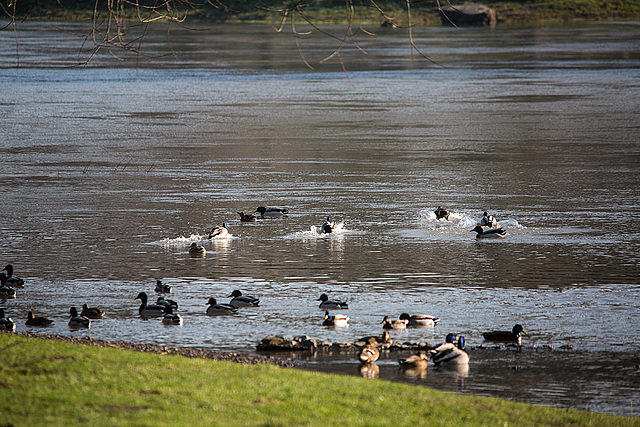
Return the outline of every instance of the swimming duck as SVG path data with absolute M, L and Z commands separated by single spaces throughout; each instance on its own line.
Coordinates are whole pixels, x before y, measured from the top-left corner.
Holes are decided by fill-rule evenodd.
M 157 304 L 149 305 L 147 304 L 148 300 L 148 295 L 144 292 L 140 292 L 136 298 L 141 300 L 141 304 L 139 308 L 139 314 L 144 317 L 158 317 L 164 315 L 166 307 Z
M 434 349 L 430 351 L 432 359 L 435 365 L 464 365 L 469 363 L 469 356 L 467 352 L 464 348 L 465 341 L 463 336 L 458 337 L 454 334 L 448 334 L 445 340 L 445 342 Z
M 20 278 L 14 277 L 13 276 L 13 267 L 11 264 L 7 264 L 3 269 L 3 271 L 7 271 L 6 276 L 7 276 L 6 285 L 12 287 L 16 288 L 16 287 L 20 288 L 24 287 L 24 280 Z
M 13 318 L 7 318 L 5 317 L 4 308 L 0 308 L 0 331 L 16 332 L 15 331 L 15 324 L 12 319 Z
M 495 331 L 483 333 L 484 340 L 496 342 L 516 343 L 517 345 L 521 345 L 521 334 L 528 335 L 521 324 L 515 324 L 511 331 Z
M 75 307 L 71 307 L 70 312 L 70 319 L 67 325 L 71 328 L 91 328 L 91 321 L 87 318 L 79 315 Z
M 240 307 L 259 306 L 260 300 L 252 296 L 246 296 L 242 294 L 240 290 L 234 290 L 230 296 L 234 298 L 228 303 L 234 307 Z
M 428 358 L 426 352 L 420 352 L 420 353 L 403 358 L 398 361 L 402 369 L 403 368 L 413 368 L 426 369 L 428 364 Z
M 336 223 L 333 221 L 331 221 L 330 217 L 327 217 L 327 220 L 321 225 L 320 229 L 321 233 L 325 234 L 329 234 L 333 232 L 333 231 L 336 227 Z
M 336 326 L 338 327 L 347 326 L 350 319 L 347 315 L 341 314 L 333 314 L 328 311 L 326 311 L 324 316 L 322 326 Z
M 166 299 L 162 296 L 158 296 L 156 303 L 156 305 L 160 305 L 166 307 L 170 307 L 174 310 L 178 310 L 178 305 L 176 301 L 170 299 Z
M 383 326 L 383 329 L 392 329 L 396 330 L 401 329 L 406 329 L 406 328 L 408 321 L 405 319 L 399 319 L 395 320 L 389 319 L 389 317 L 388 316 L 384 316 L 384 318 L 382 322 Z
M 504 229 L 500 228 L 485 230 L 479 225 L 473 229 L 469 231 L 476 232 L 476 238 L 503 238 L 508 234 Z
M 447 209 L 443 208 L 440 206 L 438 206 L 438 207 L 434 212 L 436 219 L 443 219 L 448 220 L 450 215 L 450 213 Z
M 155 290 L 156 293 L 171 293 L 172 291 L 172 287 L 169 285 L 163 284 L 161 280 L 157 280 Z
M 492 228 L 496 228 L 498 227 L 498 223 L 496 219 L 485 211 L 484 213 L 483 211 L 483 216 L 480 222 L 480 225 L 486 227 Z
M 209 234 L 208 238 L 211 239 L 215 237 L 216 238 L 220 238 L 227 237 L 229 234 L 228 228 L 225 222 L 220 226 L 213 227 Z
M 238 312 L 237 308 L 230 304 L 218 304 L 215 298 L 211 297 L 208 301 L 209 306 L 207 309 L 206 313 L 209 315 L 230 314 Z
M 240 221 L 243 222 L 255 222 L 257 221 L 257 217 L 253 215 L 249 214 L 244 214 L 244 212 L 240 211 L 238 212 L 237 212 L 240 216 Z
M 3 299 L 11 299 L 16 297 L 16 290 L 10 286 L 6 286 L 6 282 L 7 278 L 5 274 L 4 273 L 0 273 L 0 298 Z
M 378 346 L 383 345 L 390 345 L 394 342 L 393 341 L 390 337 L 389 333 L 385 330 L 382 335 L 383 336 L 369 336 L 361 338 L 356 342 L 374 343 L 373 344 Z
M 176 313 L 173 313 L 171 306 L 165 308 L 165 314 L 162 320 L 162 323 L 166 325 L 182 325 L 183 323 L 183 319 L 181 315 Z
M 90 319 L 100 319 L 104 318 L 104 311 L 98 308 L 94 307 L 90 307 L 86 304 L 83 304 L 83 309 L 82 307 L 81 315 Z
M 376 343 L 375 339 L 371 339 L 369 343 L 361 349 L 358 353 L 358 360 L 362 363 L 373 363 L 377 361 L 380 355 L 379 351 L 376 347 L 375 343 Z
M 263 206 L 256 208 L 256 212 L 259 212 L 261 215 L 261 217 L 271 217 L 284 216 L 284 215 L 288 214 L 288 209 L 276 208 L 267 208 Z
M 322 301 L 319 305 L 320 310 L 321 309 L 348 309 L 348 304 L 345 302 L 337 300 L 329 300 L 328 296 L 325 294 L 321 294 L 320 299 L 319 297 L 318 301 Z
M 32 311 L 28 311 L 28 318 L 26 322 L 25 321 L 25 325 L 30 326 L 48 326 L 53 324 L 54 322 L 51 320 L 44 317 L 35 317 Z
M 408 326 L 417 327 L 433 327 L 437 325 L 440 320 L 438 317 L 422 314 L 410 315 L 406 313 L 402 313 L 399 318 L 402 319 L 407 320 Z
M 206 255 L 206 249 L 201 245 L 195 242 L 193 242 L 189 248 L 188 252 L 189 252 L 190 257 L 205 257 Z

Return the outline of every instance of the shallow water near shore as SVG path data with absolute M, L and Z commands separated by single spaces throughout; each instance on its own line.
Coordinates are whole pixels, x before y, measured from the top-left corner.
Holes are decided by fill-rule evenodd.
M 2 264 L 11 262 L 26 284 L 15 299 L 0 302 L 21 331 L 39 331 L 24 325 L 28 309 L 57 322 L 42 333 L 253 353 L 262 337 L 303 335 L 335 342 L 381 333 L 382 316 L 398 317 L 401 312 L 433 314 L 443 319 L 437 327 L 391 332 L 394 341 L 442 342 L 449 331 L 465 335 L 472 356 L 468 372 L 461 376 L 439 368 L 413 378 L 397 370 L 400 353 L 382 354 L 377 378 L 466 393 L 474 393 L 543 404 L 635 416 L 640 402 L 640 330 L 637 318 L 640 308 L 640 141 L 639 24 L 612 24 L 550 29 L 415 29 L 414 39 L 437 64 L 411 57 L 405 33 L 384 32 L 361 41 L 369 53 L 345 52 L 346 76 L 339 64 L 318 65 L 319 71 L 305 70 L 291 37 L 261 26 L 224 26 L 200 32 L 171 30 L 177 56 L 137 62 L 99 55 L 85 68 L 67 67 L 81 59 L 78 24 L 27 23 L 18 30 L 20 68 L 16 68 L 14 34 L 0 31 L 0 115 L 2 168 L 0 174 Z M 137 292 L 146 291 L 154 303 L 156 279 L 170 285 L 185 324 L 176 328 L 138 315 Z M 308 369 L 360 376 L 354 354 L 346 353 L 287 354 Z M 482 331 L 510 328 L 520 322 L 527 330 L 522 351 L 483 348 Z M 261 299 L 261 307 L 243 308 L 231 316 L 205 316 L 209 296 L 223 303 L 235 288 Z M 349 302 L 349 327 L 325 329 L 317 299 L 321 293 Z M 68 308 L 86 303 L 108 313 L 84 332 L 67 328 Z M 477 240 L 470 231 L 488 209 L 509 232 L 504 240 Z M 259 206 L 287 207 L 290 215 L 241 224 L 237 211 L 252 213 Z M 334 46 L 323 37 L 304 38 L 302 47 L 309 58 L 323 58 Z M 164 53 L 166 34 L 161 27 L 147 35 L 149 53 Z M 329 216 L 342 226 L 326 236 L 312 231 Z M 210 228 L 227 222 L 231 238 L 207 239 Z M 186 250 L 193 241 L 206 246 L 206 258 L 190 258 Z M 449 221 L 436 220 L 432 210 L 441 205 L 452 211 Z

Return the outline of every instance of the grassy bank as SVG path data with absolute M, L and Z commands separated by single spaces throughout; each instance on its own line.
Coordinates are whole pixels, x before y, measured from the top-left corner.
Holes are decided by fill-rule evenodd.
M 441 20 L 437 11 L 438 5 L 473 3 L 485 4 L 495 10 L 499 24 L 520 25 L 537 25 L 562 24 L 589 21 L 616 20 L 640 21 L 640 3 L 636 0 L 515 0 L 457 1 L 411 0 L 411 16 L 413 25 L 441 25 Z M 282 18 L 284 9 L 295 2 L 236 0 L 222 0 L 214 6 L 209 2 L 162 2 L 152 8 L 144 7 L 137 10 L 123 2 L 122 8 L 115 6 L 117 13 L 124 13 L 129 19 L 137 21 L 143 18 L 156 18 L 161 14 L 168 14 L 178 19 L 186 17 L 186 21 L 231 22 L 259 22 L 276 23 Z M 295 15 L 298 22 L 303 22 L 301 12 L 315 23 L 327 23 L 346 24 L 351 17 L 353 22 L 365 24 L 379 24 L 385 20 L 370 0 L 355 0 L 350 3 L 354 6 L 347 9 L 345 0 L 314 0 L 300 3 L 300 8 L 287 16 Z M 16 16 L 17 20 L 28 19 L 39 19 L 77 21 L 90 21 L 96 4 L 95 0 L 81 0 L 60 3 L 56 0 L 40 0 L 34 3 L 23 0 L 17 0 Z M 399 25 L 406 25 L 408 20 L 405 0 L 385 0 L 374 3 Z M 98 1 L 100 18 L 107 18 L 106 3 Z
M 87 424 L 95 426 L 102 425 L 426 425 L 541 425 L 640 426 L 640 419 L 617 417 L 587 412 L 542 407 L 484 397 L 464 396 L 400 384 L 285 369 L 270 365 L 251 365 L 137 352 L 112 348 L 77 345 L 0 333 L 0 423 L 18 426 Z

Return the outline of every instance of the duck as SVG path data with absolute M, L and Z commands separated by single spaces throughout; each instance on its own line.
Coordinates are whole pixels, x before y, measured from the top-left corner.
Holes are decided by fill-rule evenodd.
M 54 322 L 51 320 L 44 317 L 35 317 L 32 311 L 28 311 L 27 320 L 25 323 L 26 326 L 48 326 L 53 324 Z
M 6 285 L 7 276 L 3 273 L 0 273 L 0 299 L 11 299 L 16 298 L 16 291 L 13 287 L 7 286 Z
M 318 300 L 322 302 L 318 305 L 320 309 L 347 309 L 349 308 L 347 303 L 342 301 L 336 300 L 329 300 L 328 295 L 326 294 L 322 294 Z
M 240 221 L 243 222 L 255 222 L 257 221 L 257 217 L 251 214 L 244 214 L 244 212 L 240 211 L 238 212 L 237 212 L 240 216 Z
M 0 308 L 0 331 L 15 332 L 15 328 L 16 328 L 15 324 L 12 319 L 13 318 L 7 318 L 5 317 L 4 308 Z
M 438 206 L 438 207 L 434 212 L 435 215 L 437 220 L 442 219 L 449 220 L 450 212 L 446 209 L 440 206 Z
M 382 336 L 369 336 L 361 338 L 356 342 L 372 343 L 377 346 L 384 345 L 390 345 L 394 342 L 393 341 L 390 337 L 390 336 L 387 330 L 383 331 Z
M 340 327 L 347 326 L 350 319 L 347 315 L 341 314 L 333 314 L 328 311 L 326 311 L 324 316 L 322 326 L 335 326 Z
M 165 314 L 166 307 L 157 304 L 149 305 L 147 304 L 148 300 L 148 295 L 144 292 L 140 292 L 136 298 L 141 300 L 141 304 L 139 308 L 139 314 L 144 317 L 157 317 L 161 316 Z
M 404 358 L 399 359 L 399 363 L 402 369 L 426 369 L 428 365 L 428 357 L 425 352 L 421 352 Z
M 163 284 L 161 280 L 157 280 L 155 290 L 156 293 L 171 293 L 172 291 L 172 287 L 169 285 Z
M 18 287 L 19 288 L 23 288 L 24 286 L 24 280 L 20 278 L 14 277 L 13 276 L 13 272 L 14 270 L 12 264 L 7 264 L 3 269 L 3 271 L 6 271 L 7 280 L 6 281 L 6 285 L 14 288 Z
M 236 307 L 230 304 L 218 304 L 215 298 L 211 297 L 208 301 L 209 306 L 206 311 L 207 315 L 211 315 L 228 314 L 236 313 L 238 310 Z
M 165 299 L 164 296 L 158 296 L 156 303 L 156 305 L 160 305 L 166 307 L 170 307 L 174 310 L 178 310 L 178 305 L 176 301 L 169 299 Z
M 104 311 L 98 308 L 94 307 L 90 307 L 86 304 L 83 304 L 82 308 L 81 315 L 90 319 L 100 319 L 104 318 Z
M 201 245 L 195 242 L 193 242 L 189 248 L 188 251 L 190 257 L 205 257 L 206 255 L 206 249 Z
M 384 316 L 382 323 L 383 325 L 383 329 L 392 329 L 397 330 L 402 329 L 406 329 L 406 328 L 408 321 L 405 319 L 401 319 L 393 320 L 388 317 L 389 316 Z
M 228 228 L 226 223 L 224 223 L 220 226 L 213 227 L 209 234 L 208 238 L 211 239 L 215 237 L 216 238 L 220 238 L 227 237 L 229 234 Z
M 358 359 L 361 363 L 366 364 L 374 363 L 378 360 L 380 353 L 376 346 L 376 341 L 372 338 L 369 343 L 362 348 L 358 353 Z
M 171 306 L 167 306 L 165 310 L 165 314 L 162 320 L 162 323 L 166 325 L 182 325 L 183 323 L 183 319 L 181 315 L 176 313 L 173 313 L 173 310 Z
M 496 228 L 487 230 L 484 230 L 481 225 L 477 225 L 474 229 L 470 230 L 472 232 L 476 232 L 476 239 L 483 238 L 502 238 L 506 237 L 507 233 L 504 229 L 500 228 Z
M 485 211 L 484 213 L 483 211 L 483 216 L 480 222 L 480 226 L 482 226 L 492 228 L 498 228 L 499 224 L 495 218 L 495 217 L 487 214 L 489 213 Z
M 242 294 L 240 290 L 234 290 L 229 297 L 234 297 L 228 304 L 234 307 L 244 307 L 259 306 L 260 300 L 252 296 L 247 296 Z
M 463 336 L 458 337 L 454 334 L 449 333 L 446 338 L 445 342 L 434 349 L 430 350 L 432 360 L 436 366 L 443 365 L 468 365 L 469 361 L 469 356 L 467 352 L 464 348 L 465 341 Z
M 326 221 L 320 226 L 320 230 L 322 234 L 329 234 L 333 232 L 333 231 L 336 227 L 336 223 L 329 218 L 331 217 L 327 217 Z
M 521 324 L 515 324 L 511 331 L 494 331 L 483 333 L 484 340 L 496 342 L 514 343 L 521 346 L 521 334 L 528 335 Z
M 399 318 L 402 319 L 407 320 L 408 326 L 417 327 L 434 327 L 441 321 L 438 317 L 422 314 L 410 315 L 407 313 L 402 313 Z
M 260 213 L 261 217 L 273 217 L 284 216 L 288 214 L 288 209 L 282 208 L 267 208 L 263 206 L 259 206 L 255 211 Z
M 87 318 L 79 315 L 77 310 L 75 307 L 71 307 L 70 312 L 70 319 L 67 325 L 71 328 L 91 328 L 91 321 Z

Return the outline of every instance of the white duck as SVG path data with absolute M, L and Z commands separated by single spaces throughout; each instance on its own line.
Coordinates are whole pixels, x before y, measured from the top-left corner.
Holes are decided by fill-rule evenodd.
M 221 238 L 228 237 L 230 234 L 228 230 L 226 223 L 224 223 L 220 226 L 213 227 L 209 234 L 208 238 L 210 239 L 215 238 Z

